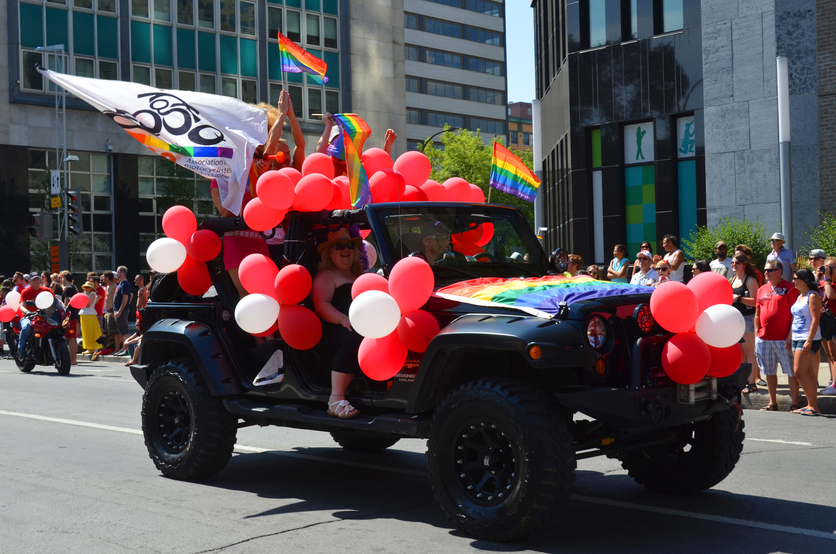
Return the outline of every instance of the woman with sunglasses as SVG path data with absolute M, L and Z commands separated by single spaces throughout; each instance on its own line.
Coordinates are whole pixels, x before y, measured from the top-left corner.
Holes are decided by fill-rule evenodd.
M 651 262 L 656 261 L 653 255 L 651 242 L 650 244 L 648 240 L 641 243 L 640 252 L 647 252 L 650 256 Z M 634 275 L 641 270 L 641 265 L 637 263 L 633 265 L 632 276 L 636 276 Z
M 323 322 L 323 332 L 320 346 L 331 359 L 331 395 L 328 402 L 328 415 L 342 419 L 350 419 L 360 414 L 346 399 L 345 392 L 355 375 L 359 374 L 358 352 L 362 337 L 352 329 L 348 315 L 352 300 L 351 289 L 354 282 L 364 271 L 359 255 L 359 249 L 363 239 L 359 237 L 351 237 L 346 227 L 328 233 L 328 240 L 317 247 L 317 252 L 322 256 L 318 271 L 313 281 L 312 294 L 314 309 Z
M 798 269 L 793 276 L 793 283 L 800 293 L 798 298 L 791 308 L 792 318 L 792 347 L 794 372 L 803 390 L 808 402 L 807 406 L 793 411 L 793 413 L 810 416 L 819 416 L 820 412 L 817 401 L 817 379 L 819 364 L 819 352 L 821 345 L 821 332 L 819 325 L 822 307 L 822 303 L 817 291 L 817 286 L 812 272 L 807 269 Z
M 744 356 L 744 362 L 751 364 L 751 370 L 747 384 L 742 391 L 745 395 L 757 390 L 757 383 L 759 379 L 759 371 L 755 354 L 754 318 L 758 287 L 756 274 L 747 257 L 739 251 L 731 260 L 731 266 L 734 276 L 731 280 L 733 295 L 733 305 L 743 316 L 745 323 L 744 341 L 742 345 Z

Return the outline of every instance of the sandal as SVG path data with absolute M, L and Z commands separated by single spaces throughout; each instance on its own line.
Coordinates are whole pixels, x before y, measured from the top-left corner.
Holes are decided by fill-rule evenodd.
M 747 383 L 747 384 L 741 391 L 742 394 L 749 394 L 753 392 L 756 392 L 758 389 L 757 385 L 753 383 Z
M 796 404 L 791 404 L 790 408 L 790 412 L 797 412 L 801 410 L 800 406 Z
M 767 404 L 765 407 L 760 409 L 760 411 L 779 411 L 778 406 L 777 404 Z
M 806 416 L 817 416 L 821 415 L 821 413 L 809 407 L 805 407 L 797 410 L 794 410 L 792 413 L 798 414 Z
M 328 402 L 327 415 L 341 419 L 349 419 L 355 417 L 361 413 L 346 400 L 342 399 L 334 402 Z

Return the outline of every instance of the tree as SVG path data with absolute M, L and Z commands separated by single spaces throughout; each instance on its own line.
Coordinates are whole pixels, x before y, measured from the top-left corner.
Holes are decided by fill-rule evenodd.
M 816 227 L 810 227 L 809 238 L 809 243 L 797 249 L 796 254 L 801 258 L 803 257 L 806 262 L 807 254 L 813 249 L 819 248 L 824 250 L 830 256 L 836 255 L 836 217 L 829 213 L 824 213 L 820 212 L 818 217 L 819 223 Z M 804 256 L 799 255 L 804 252 Z
M 718 241 L 725 241 L 729 250 L 729 256 L 733 255 L 734 249 L 738 244 L 745 244 L 753 250 L 752 263 L 757 267 L 762 267 L 770 250 L 767 233 L 763 224 L 757 218 L 753 223 L 746 218 L 742 220 L 721 218 L 719 225 L 713 228 L 701 227 L 691 233 L 688 239 L 682 238 L 682 248 L 689 260 L 713 260 L 715 246 Z
M 518 208 L 534 227 L 534 204 L 512 195 L 489 187 L 493 147 L 493 143 L 485 145 L 478 130 L 474 133 L 464 130 L 453 132 L 449 130 L 449 126 L 445 126 L 445 132 L 439 136 L 445 149 L 441 150 L 429 143 L 424 150 L 424 154 L 429 158 L 433 168 L 430 178 L 441 183 L 452 177 L 459 177 L 481 188 L 491 203 L 508 205 Z M 512 151 L 533 171 L 533 152 Z M 503 143 L 503 138 L 498 138 L 496 142 Z

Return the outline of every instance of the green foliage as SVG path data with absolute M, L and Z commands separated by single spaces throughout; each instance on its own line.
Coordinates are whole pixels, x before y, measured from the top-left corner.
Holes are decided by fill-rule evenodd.
M 836 217 L 829 213 L 819 213 L 819 224 L 815 227 L 810 226 L 809 240 L 809 244 L 799 247 L 795 253 L 806 261 L 809 253 L 813 249 L 818 248 L 823 249 L 828 256 L 836 256 Z
M 682 240 L 682 248 L 689 260 L 711 260 L 715 258 L 714 249 L 716 243 L 721 240 L 725 241 L 729 250 L 729 256 L 733 255 L 735 246 L 742 244 L 749 246 L 753 252 L 752 263 L 757 267 L 762 267 L 770 250 L 767 231 L 762 223 L 757 219 L 751 223 L 746 217 L 742 220 L 721 218 L 720 224 L 714 228 L 700 227 L 691 233 L 690 237 Z
M 493 143 L 488 145 L 484 144 L 478 130 L 474 134 L 464 129 L 452 133 L 447 125 L 440 138 L 445 149 L 439 150 L 429 143 L 424 151 L 433 166 L 430 178 L 440 183 L 452 177 L 459 177 L 481 188 L 485 194 L 486 199 L 490 196 L 490 203 L 509 205 L 518 208 L 525 216 L 533 227 L 534 223 L 534 205 L 513 195 L 508 194 L 489 187 Z M 512 151 L 533 171 L 533 152 Z M 500 137 L 495 141 L 502 144 L 504 140 Z
M 161 214 L 170 207 L 176 205 L 182 205 L 194 210 L 195 185 L 193 180 L 186 177 L 191 176 L 191 172 L 179 166 L 172 164 L 173 168 L 171 177 L 167 179 L 159 181 L 159 188 L 157 201 L 158 209 Z

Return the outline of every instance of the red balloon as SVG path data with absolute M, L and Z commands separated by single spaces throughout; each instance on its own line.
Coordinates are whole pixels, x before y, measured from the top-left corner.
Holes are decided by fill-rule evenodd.
M 393 163 L 390 155 L 380 148 L 371 148 L 364 151 L 361 158 L 363 167 L 365 168 L 366 173 L 369 178 L 377 172 L 383 169 L 393 169 Z
M 285 174 L 280 171 L 266 171 L 258 179 L 256 187 L 257 197 L 261 199 L 264 204 L 275 210 L 289 210 L 293 203 L 295 196 L 295 185 L 291 179 Z
M 700 313 L 696 298 L 691 290 L 680 282 L 670 281 L 654 289 L 651 295 L 650 302 L 651 313 L 657 322 L 666 330 L 672 333 L 685 333 L 693 328 Z
M 710 355 L 709 348 L 701 338 L 694 334 L 686 333 L 678 333 L 667 342 L 662 351 L 662 365 L 667 375 L 674 381 L 681 384 L 689 385 L 700 381 L 706 374 L 710 365 Z M 659 287 L 659 291 L 665 287 Z
M 188 255 L 186 259 L 176 272 L 179 285 L 187 294 L 194 296 L 202 296 L 212 285 L 212 281 L 205 262 L 199 261 Z
M 247 292 L 251 294 L 264 294 L 276 299 L 275 281 L 278 274 L 278 269 L 275 263 L 268 256 L 261 254 L 250 254 L 243 259 L 238 267 L 239 279 L 242 285 Z
M 482 236 L 476 243 L 477 246 L 484 246 L 488 244 L 493 237 L 494 233 L 494 227 L 493 223 L 487 222 L 480 225 L 482 228 Z
M 704 272 L 696 276 L 690 280 L 687 286 L 694 294 L 697 300 L 698 308 L 698 312 L 701 313 L 710 306 L 721 304 L 732 305 L 733 292 L 730 282 L 724 277 L 718 273 L 710 272 Z
M 430 342 L 440 331 L 438 320 L 428 312 L 421 310 L 415 310 L 402 315 L 397 331 L 399 337 L 402 343 L 410 350 L 416 352 L 425 352 Z
M 222 247 L 222 243 L 220 238 L 215 232 L 205 229 L 194 232 L 186 244 L 185 244 L 188 255 L 199 261 L 208 261 L 212 260 L 220 254 Z
M 392 269 L 389 280 L 389 293 L 398 303 L 402 314 L 418 309 L 426 303 L 432 293 L 434 285 L 434 276 L 430 264 L 418 257 L 407 257 L 397 262 Z
M 402 200 L 407 202 L 414 201 L 427 201 L 428 199 L 426 193 L 421 189 L 410 185 L 406 185 L 404 193 Z
M 479 186 L 470 183 L 471 191 L 471 202 L 476 203 L 485 203 L 486 199 L 485 194 Z
M 463 244 L 472 245 L 476 245 L 482 237 L 483 230 L 481 226 L 478 226 L 473 229 L 465 232 L 457 233 L 452 235 L 454 242 Z
M 720 378 L 729 376 L 736 372 L 743 361 L 743 351 L 738 343 L 726 348 L 717 348 L 707 345 L 709 350 L 711 359 L 709 368 L 707 374 L 712 377 Z
M 255 231 L 266 231 L 275 227 L 282 221 L 287 212 L 286 210 L 275 210 L 265 205 L 260 198 L 256 198 L 249 201 L 243 210 L 243 214 L 245 222 L 249 228 Z
M 330 202 L 333 195 L 333 185 L 329 177 L 319 174 L 313 173 L 303 177 L 296 186 L 295 190 L 296 194 L 293 209 L 300 211 L 313 212 L 323 210 Z
M 456 243 L 454 246 L 454 250 L 463 254 L 470 256 L 475 256 L 480 253 L 484 253 L 484 249 L 475 244 L 470 244 Z M 478 261 L 488 262 L 491 261 L 488 257 L 481 257 Z
M 320 319 L 313 311 L 298 305 L 289 304 L 281 306 L 278 319 L 278 326 L 282 339 L 291 347 L 297 350 L 309 350 L 318 344 L 322 336 L 322 327 Z
M 175 205 L 166 210 L 162 219 L 162 228 L 167 237 L 177 240 L 185 245 L 191 236 L 197 229 L 197 223 L 194 213 L 187 207 L 180 205 Z
M 366 239 L 371 234 L 371 230 L 360 230 L 360 234 L 361 238 Z
M 341 187 L 338 183 L 332 181 L 332 195 L 331 200 L 325 208 L 327 210 L 334 210 L 343 209 L 345 204 L 343 200 L 343 193 Z
M 403 176 L 397 171 L 393 169 L 382 169 L 369 178 L 370 190 L 374 203 L 393 202 L 400 200 L 403 196 L 406 184 Z
M 339 186 L 341 193 L 341 197 L 342 205 L 339 207 L 342 209 L 350 209 L 352 208 L 350 195 L 349 180 L 347 176 L 342 175 L 334 178 L 333 182 Z M 336 195 L 336 192 L 333 193 Z
M 471 201 L 472 195 L 470 184 L 465 180 L 457 177 L 453 177 L 445 181 L 441 186 L 438 197 L 439 201 L 448 202 L 467 202 Z
M 403 174 L 407 185 L 419 187 L 429 178 L 432 169 L 430 161 L 422 152 L 416 151 L 408 151 L 398 157 L 393 164 L 393 168 Z
M 319 174 L 324 176 L 330 180 L 334 178 L 334 165 L 329 155 L 319 152 L 308 155 L 304 160 L 302 168 L 302 175 L 307 176 L 313 174 Z
M 428 201 L 438 201 L 440 192 L 441 185 L 436 181 L 430 179 L 420 186 L 420 189 L 426 194 Z
M 81 309 L 87 306 L 89 299 L 84 293 L 77 293 L 71 298 L 70 302 L 70 306 L 77 309 Z
M 364 338 L 358 350 L 358 360 L 361 368 L 368 378 L 378 381 L 387 381 L 399 373 L 406 361 L 408 350 L 401 342 L 397 330 L 389 335 L 378 339 Z
M 11 307 L 7 305 L 3 305 L 0 309 L 0 322 L 8 323 L 14 319 L 16 312 Z M 83 293 L 78 293 L 83 295 L 84 297 Z M 85 295 L 85 299 L 87 298 Z
M 286 167 L 279 170 L 279 172 L 283 174 L 289 178 L 295 187 L 301 179 L 303 175 L 296 169 L 292 167 Z
M 281 305 L 292 304 L 297 304 L 301 302 L 310 294 L 312 283 L 312 279 L 310 274 L 306 268 L 297 264 L 291 264 L 281 269 L 276 276 L 274 282 L 275 296 Z
M 252 334 L 254 335 L 252 336 L 261 337 L 265 337 L 269 336 L 273 334 L 278 330 L 278 326 L 275 322 L 269 329 L 261 333 Z
M 379 290 L 389 295 L 389 283 L 384 277 L 374 273 L 365 273 L 357 278 L 352 285 L 351 292 L 352 299 L 354 299 L 363 292 L 371 290 Z

